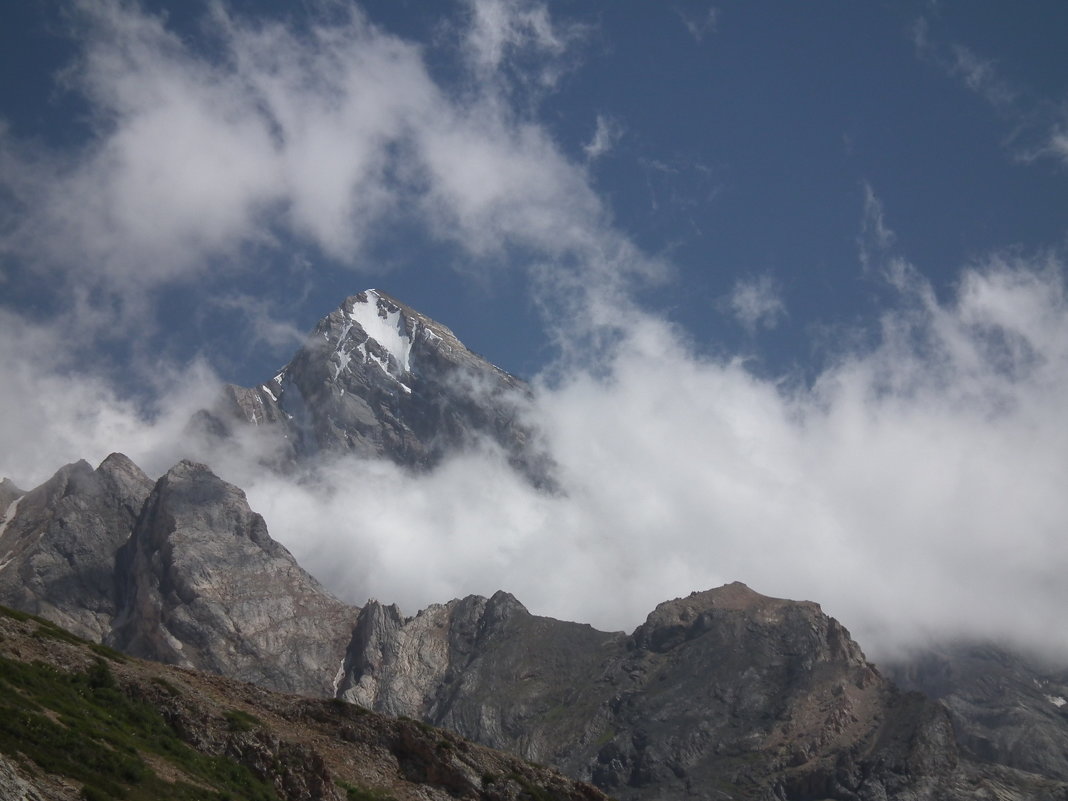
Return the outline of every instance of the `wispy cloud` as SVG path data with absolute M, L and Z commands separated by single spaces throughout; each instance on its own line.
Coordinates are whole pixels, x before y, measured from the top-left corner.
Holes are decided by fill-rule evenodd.
M 889 256 L 896 237 L 894 233 L 887 225 L 882 202 L 876 195 L 871 185 L 865 182 L 863 186 L 864 197 L 861 227 L 857 240 L 859 261 L 866 272 L 883 269 Z
M 518 82 L 528 88 L 554 89 L 559 80 L 575 65 L 575 45 L 586 37 L 588 29 L 579 23 L 562 23 L 552 18 L 546 3 L 535 0 L 466 0 L 469 18 L 463 37 L 465 55 L 474 72 L 484 84 L 501 86 L 510 82 Z
M 718 11 L 713 5 L 706 9 L 700 10 L 685 8 L 676 8 L 675 11 L 683 23 L 688 33 L 700 44 L 708 35 L 716 32 L 718 19 Z
M 1041 98 L 1026 87 L 1006 77 L 1003 66 L 993 59 L 985 57 L 966 45 L 958 42 L 943 43 L 932 37 L 928 20 L 920 17 L 911 28 L 911 38 L 918 58 L 934 65 L 950 76 L 959 79 L 965 87 L 980 97 L 1013 126 L 1006 139 L 1013 157 L 1025 163 L 1050 158 L 1068 165 L 1068 155 L 1064 143 L 1068 122 L 1065 98 Z
M 247 320 L 245 327 L 249 332 L 248 346 L 251 348 L 261 344 L 267 345 L 271 350 L 287 354 L 292 353 L 305 342 L 307 334 L 288 320 L 284 309 L 271 300 L 247 294 L 230 293 L 225 295 L 211 298 L 208 302 L 218 308 L 238 313 Z
M 596 127 L 592 138 L 583 148 L 588 160 L 594 161 L 611 151 L 623 135 L 623 125 L 610 115 L 598 114 L 596 120 Z
M 751 335 L 759 328 L 771 329 L 777 326 L 786 313 L 786 308 L 779 285 L 770 274 L 738 279 L 728 296 L 724 299 L 723 305 Z
M 996 108 L 1009 110 L 1018 99 L 1017 93 L 1000 75 L 995 62 L 981 58 L 968 48 L 957 43 L 949 48 L 952 58 L 950 72 L 961 78 L 968 88 L 980 95 Z

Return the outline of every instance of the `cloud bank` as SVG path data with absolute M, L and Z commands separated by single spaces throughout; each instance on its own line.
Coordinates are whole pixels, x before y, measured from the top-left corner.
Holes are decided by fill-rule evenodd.
M 187 390 L 150 421 L 98 383 L 22 367 L 7 393 L 4 419 L 5 469 L 20 479 L 31 466 L 46 472 L 65 459 L 124 450 L 157 475 L 181 455 L 207 459 L 220 474 L 244 487 L 276 537 L 336 593 L 357 604 L 373 596 L 409 611 L 457 596 L 508 589 L 536 612 L 617 629 L 631 629 L 658 601 L 739 579 L 766 594 L 816 600 L 845 623 L 876 658 L 935 638 L 991 636 L 1065 657 L 1068 647 L 1060 622 L 1068 592 L 1062 579 L 1068 556 L 1063 530 L 1068 514 L 1068 422 L 1063 402 L 1068 392 L 1068 303 L 1060 263 L 994 259 L 965 271 L 955 296 L 941 303 L 921 276 L 904 265 L 892 276 L 901 295 L 900 306 L 884 315 L 875 347 L 843 353 L 809 386 L 757 377 L 740 361 L 709 360 L 690 353 L 679 333 L 661 320 L 635 313 L 605 362 L 586 370 L 570 369 L 553 386 L 541 385 L 531 413 L 559 464 L 562 495 L 534 492 L 492 452 L 459 456 L 428 475 L 413 477 L 388 464 L 354 459 L 332 463 L 304 482 L 263 472 L 241 453 L 193 451 L 182 435 L 187 415 L 207 400 L 210 376 L 184 375 Z
M 409 610 L 458 594 L 508 588 L 537 612 L 628 629 L 661 600 L 738 579 L 768 594 L 817 600 L 847 624 L 875 656 L 935 638 L 993 636 L 1068 656 L 1068 640 L 1058 633 L 1067 592 L 1061 577 L 1068 561 L 1065 539 L 1068 427 L 1063 402 L 1068 386 L 1068 304 L 1059 265 L 994 259 L 965 272 L 955 298 L 940 304 L 923 278 L 905 267 L 896 277 L 902 305 L 882 319 L 880 342 L 872 349 L 842 354 L 810 387 L 755 378 L 741 362 L 697 359 L 663 321 L 638 317 L 598 374 L 574 372 L 558 388 L 541 388 L 535 411 L 560 466 L 566 496 L 538 495 L 490 457 L 467 456 L 415 481 L 381 465 L 341 462 L 314 489 L 276 480 L 253 481 L 249 496 L 289 547 L 340 593 L 399 601 Z
M 738 579 L 767 594 L 820 601 L 877 656 L 937 636 L 994 636 L 1068 656 L 1061 620 L 1066 603 L 1068 492 L 1068 309 L 1063 266 L 1055 256 L 994 255 L 966 267 L 952 296 L 940 298 L 917 270 L 891 252 L 895 242 L 874 192 L 867 190 L 860 242 L 864 268 L 896 290 L 897 299 L 871 330 L 847 331 L 814 380 L 757 377 L 741 359 L 700 357 L 678 329 L 635 301 L 645 281 L 667 271 L 613 226 L 582 165 L 570 159 L 516 96 L 523 59 L 537 58 L 532 85 L 548 92 L 576 34 L 555 28 L 542 3 L 472 2 L 469 31 L 458 39 L 469 71 L 464 91 L 447 92 L 431 78 L 419 47 L 378 30 L 353 8 L 299 31 L 215 11 L 216 56 L 206 58 L 135 6 L 110 1 L 83 13 L 84 58 L 74 84 L 95 110 L 93 134 L 80 152 L 59 157 L 4 137 L 3 181 L 19 212 L 2 228 L 5 256 L 77 286 L 104 288 L 132 303 L 176 281 L 194 281 L 217 269 L 252 269 L 243 254 L 295 239 L 356 267 L 366 239 L 404 217 L 472 258 L 528 270 L 561 357 L 538 381 L 529 414 L 559 462 L 561 494 L 536 493 L 490 451 L 458 457 L 417 478 L 373 460 L 340 460 L 299 482 L 258 469 L 254 441 L 225 453 L 202 452 L 185 435 L 185 423 L 218 389 L 219 379 L 205 363 L 153 366 L 152 402 L 133 403 L 107 375 L 81 368 L 67 320 L 34 324 L 11 308 L 0 313 L 0 471 L 30 487 L 65 462 L 123 450 L 155 475 L 184 455 L 208 460 L 222 476 L 241 485 L 276 537 L 336 593 L 359 604 L 371 595 L 409 611 L 462 594 L 509 589 L 534 611 L 614 629 L 633 627 L 659 601 Z M 782 314 L 773 286 L 737 286 L 734 311 L 755 327 Z M 281 344 L 293 338 L 292 327 L 274 320 L 260 335 Z M 265 308 L 242 297 L 222 301 L 259 320 Z

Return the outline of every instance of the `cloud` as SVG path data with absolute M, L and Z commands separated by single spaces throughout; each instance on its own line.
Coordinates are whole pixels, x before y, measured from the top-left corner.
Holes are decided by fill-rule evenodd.
M 1050 154 L 1068 165 L 1068 131 L 1064 128 L 1059 128 L 1052 133 L 1048 146 Z
M 573 67 L 574 45 L 586 38 L 587 28 L 579 23 L 562 23 L 552 18 L 546 3 L 533 0 L 466 0 L 469 19 L 464 32 L 464 54 L 471 69 L 485 85 L 503 89 L 530 88 L 549 90 L 555 88 L 561 77 Z
M 917 57 L 934 65 L 951 77 L 960 79 L 965 87 L 980 97 L 1014 127 L 1007 139 L 1014 158 L 1027 164 L 1047 157 L 1068 165 L 1068 149 L 1064 144 L 1064 132 L 1068 126 L 1064 98 L 1045 98 L 1036 96 L 1033 91 L 1005 77 L 1003 70 L 997 61 L 984 57 L 960 42 L 944 44 L 932 38 L 928 21 L 921 17 L 914 23 L 910 34 Z
M 596 120 L 596 128 L 592 139 L 582 148 L 589 161 L 594 161 L 611 151 L 622 136 L 623 132 L 622 125 L 612 117 L 598 114 Z
M 865 272 L 880 269 L 889 255 L 896 238 L 894 233 L 886 223 L 883 205 L 871 186 L 866 181 L 863 185 L 864 201 L 861 229 L 857 239 L 859 261 Z
M 91 108 L 92 133 L 76 152 L 43 152 L 0 129 L 0 194 L 6 193 L 0 250 L 22 265 L 92 292 L 105 291 L 131 305 L 174 281 L 208 280 L 222 273 L 251 269 L 267 253 L 294 247 L 310 248 L 328 260 L 359 268 L 367 241 L 414 215 L 419 225 L 487 263 L 504 264 L 499 256 L 510 248 L 534 249 L 536 259 L 570 253 L 578 264 L 619 238 L 581 169 L 567 160 L 545 129 L 516 112 L 499 79 L 504 69 L 512 82 L 537 73 L 539 85 L 547 86 L 569 56 L 577 29 L 553 24 L 543 3 L 482 0 L 470 3 L 471 26 L 461 44 L 472 71 L 472 90 L 446 94 L 428 73 L 422 49 L 372 26 L 355 6 L 340 4 L 328 18 L 310 17 L 303 27 L 249 19 L 215 4 L 207 41 L 194 45 L 169 30 L 165 19 L 118 0 L 107 0 L 72 12 L 81 55 L 67 83 Z M 526 264 L 515 250 L 508 262 Z
M 164 28 L 162 21 L 111 1 L 86 7 L 81 16 L 85 41 L 82 61 L 70 72 L 72 85 L 93 107 L 94 136 L 77 155 L 37 153 L 34 161 L 22 157 L 21 144 L 5 136 L 4 185 L 19 200 L 19 215 L 2 245 L 20 258 L 56 269 L 79 263 L 79 273 L 105 277 L 116 284 L 145 286 L 203 268 L 208 254 L 230 255 L 256 236 L 255 218 L 280 199 L 274 146 L 243 86 L 223 71 L 192 59 L 180 40 Z
M 718 19 L 718 10 L 711 6 L 704 12 L 689 11 L 677 8 L 676 12 L 689 33 L 699 45 L 707 35 L 716 31 Z
M 968 48 L 958 43 L 950 47 L 952 58 L 951 73 L 961 78 L 969 89 L 983 97 L 993 106 L 999 108 L 1010 108 L 1017 99 L 1016 93 L 1010 85 L 1000 77 L 995 63 L 981 58 Z
M 3 390 L 0 394 L 0 476 L 8 476 L 27 489 L 46 479 L 62 464 L 84 459 L 96 464 L 113 451 L 125 452 L 145 469 L 158 474 L 188 451 L 185 432 L 192 413 L 214 401 L 222 383 L 202 360 L 181 366 L 154 361 L 152 370 L 138 373 L 151 400 L 143 403 L 124 396 L 115 388 L 115 377 L 78 369 L 82 360 L 77 328 L 66 329 L 60 325 L 41 325 L 8 311 L 0 311 L 0 372 L 3 376 Z
M 1062 400 L 1068 390 L 1068 306 L 1061 265 L 1051 258 L 994 257 L 963 272 L 955 297 L 940 303 L 923 277 L 905 266 L 894 275 L 900 303 L 884 315 L 874 347 L 840 353 L 811 386 L 756 377 L 740 361 L 700 358 L 687 349 L 677 331 L 662 321 L 635 312 L 598 369 L 572 370 L 551 387 L 541 386 L 531 413 L 548 437 L 565 492 L 551 496 L 531 490 L 492 452 L 458 458 L 427 476 L 411 479 L 388 465 L 340 461 L 308 483 L 250 476 L 249 500 L 267 516 L 272 532 L 336 591 L 359 603 L 368 595 L 399 602 L 408 611 L 457 595 L 507 588 L 538 613 L 585 621 L 610 629 L 630 629 L 661 600 L 738 579 L 767 594 L 816 600 L 850 627 L 868 652 L 879 658 L 933 638 L 990 636 L 1064 656 L 1068 649 L 1060 624 L 1068 592 L 1060 578 L 1068 564 L 1068 546 L 1061 535 L 1068 508 L 1063 488 L 1068 478 L 1068 426 Z
M 248 345 L 252 347 L 261 343 L 267 345 L 271 350 L 286 354 L 291 353 L 300 347 L 306 340 L 307 332 L 300 330 L 285 317 L 285 311 L 269 300 L 246 294 L 230 294 L 211 298 L 207 303 L 218 308 L 239 313 L 246 319 L 249 333 Z
M 746 330 L 752 333 L 758 328 L 773 329 L 786 314 L 786 309 L 779 287 L 770 275 L 765 274 L 754 278 L 741 278 L 737 280 L 731 292 L 724 300 L 723 306 L 731 313 Z
M 123 450 L 157 476 L 182 455 L 208 460 L 222 476 L 242 486 L 277 538 L 334 591 L 359 604 L 369 596 L 400 603 L 407 612 L 469 592 L 512 591 L 535 612 L 585 621 L 607 629 L 630 629 L 661 600 L 738 579 L 767 594 L 816 600 L 846 624 L 873 657 L 934 638 L 987 635 L 1062 656 L 1068 653 L 1061 622 L 1068 592 L 1062 579 L 1068 560 L 1062 522 L 1068 518 L 1068 423 L 1062 399 L 1068 395 L 1068 304 L 1063 265 L 1053 257 L 996 256 L 963 271 L 954 295 L 941 302 L 925 279 L 905 263 L 889 275 L 899 302 L 883 314 L 874 346 L 839 352 L 810 385 L 752 375 L 742 361 L 697 356 L 673 326 L 630 307 L 594 359 L 574 360 L 551 384 L 540 384 L 527 415 L 539 425 L 560 468 L 561 494 L 538 493 L 514 474 L 491 448 L 459 457 L 418 478 L 385 463 L 351 459 L 328 464 L 300 481 L 263 470 L 255 440 L 215 453 L 190 438 L 184 423 L 217 392 L 217 380 L 201 365 L 160 375 L 161 402 L 147 411 L 115 395 L 104 378 L 71 375 L 62 340 L 51 330 L 9 324 L 0 355 L 5 382 L 0 419 L 0 470 L 29 487 L 65 461 Z

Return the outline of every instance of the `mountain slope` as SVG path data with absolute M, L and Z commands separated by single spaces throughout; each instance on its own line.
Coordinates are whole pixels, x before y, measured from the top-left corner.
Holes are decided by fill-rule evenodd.
M 921 691 L 938 700 L 948 710 L 963 751 L 979 761 L 998 763 L 1068 781 L 1068 669 L 1051 667 L 1043 662 L 989 643 L 975 642 L 945 643 L 913 655 L 906 661 L 887 664 L 887 673 L 901 686 Z
M 432 606 L 411 619 L 373 601 L 359 611 L 331 598 L 269 535 L 241 492 L 196 463 L 181 462 L 153 484 L 126 458 L 113 454 L 96 471 L 83 463 L 68 466 L 28 494 L 11 490 L 0 537 L 2 601 L 80 625 L 88 637 L 139 655 L 310 695 L 340 696 L 372 708 L 447 727 L 468 738 L 550 764 L 623 798 L 676 799 L 691 797 L 863 801 L 984 798 L 1021 799 L 1067 798 L 1065 785 L 992 763 L 1000 761 L 1058 776 L 1014 753 L 980 753 L 971 729 L 961 728 L 966 750 L 959 754 L 952 723 L 962 718 L 918 694 L 903 694 L 868 664 L 845 630 L 813 604 L 768 598 L 737 584 L 661 604 L 631 636 L 532 615 L 505 592 Z M 1012 719 L 996 724 L 998 736 L 1018 737 Z
M 233 801 L 344 801 L 442 801 L 446 799 L 600 801 L 605 797 L 591 787 L 416 722 L 386 718 L 348 704 L 283 695 L 220 677 L 133 660 L 78 639 L 54 625 L 0 608 L 0 798 L 33 801 L 95 801 L 112 798 L 146 801 L 222 799 Z

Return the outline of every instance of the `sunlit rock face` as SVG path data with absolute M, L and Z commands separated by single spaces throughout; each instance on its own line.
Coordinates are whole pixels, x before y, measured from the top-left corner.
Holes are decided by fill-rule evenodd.
M 9 488 L 0 521 L 0 604 L 46 617 L 83 638 L 150 659 L 215 672 L 281 690 L 320 696 L 333 694 L 358 610 L 333 598 L 268 533 L 262 517 L 249 509 L 243 491 L 217 478 L 205 465 L 182 461 L 154 483 L 128 457 L 113 453 L 95 470 L 84 461 L 65 466 L 42 485 L 26 493 Z
M 197 668 L 298 693 L 321 695 L 330 694 L 351 629 L 355 611 L 326 593 L 319 583 L 301 568 L 286 549 L 270 537 L 261 515 L 251 511 L 241 490 L 219 479 L 205 466 L 183 460 L 157 482 L 115 564 L 119 611 L 107 643 L 137 656 Z
M 238 423 L 257 426 L 284 438 L 284 460 L 295 462 L 341 454 L 386 458 L 402 466 L 419 469 L 434 466 L 449 454 L 489 445 L 501 449 L 508 461 L 538 485 L 550 483 L 550 461 L 537 445 L 534 430 L 523 418 L 531 394 L 528 385 L 467 349 L 450 329 L 376 289 L 349 296 L 339 308 L 322 319 L 290 363 L 265 383 L 251 388 L 228 386 L 223 403 L 199 420 L 200 430 L 226 436 Z

